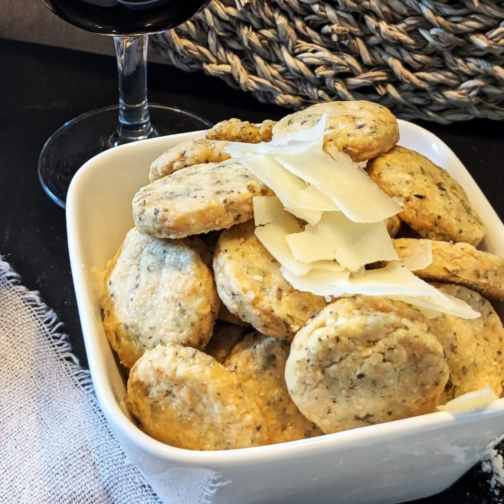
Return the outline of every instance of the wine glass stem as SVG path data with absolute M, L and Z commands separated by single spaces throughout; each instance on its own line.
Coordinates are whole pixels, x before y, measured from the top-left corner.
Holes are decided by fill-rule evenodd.
M 147 96 L 147 65 L 148 35 L 143 36 L 121 37 L 114 37 L 117 60 L 119 81 L 119 125 L 113 143 L 117 145 L 147 138 L 153 134 L 153 129 L 150 121 Z

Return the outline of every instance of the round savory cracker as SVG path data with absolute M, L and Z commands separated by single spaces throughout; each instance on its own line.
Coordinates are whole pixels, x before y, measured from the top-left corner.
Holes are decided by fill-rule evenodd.
M 144 352 L 160 343 L 176 343 L 200 348 L 204 348 L 210 338 L 220 305 L 211 271 L 203 262 L 198 251 L 185 240 L 159 240 L 143 234 L 133 227 L 128 233 L 113 260 L 109 263 L 105 277 L 104 294 L 102 304 L 104 329 L 111 345 L 124 365 L 130 368 Z
M 242 121 L 236 118 L 225 120 L 218 123 L 205 133 L 205 138 L 209 140 L 231 141 L 238 142 L 252 143 L 269 142 L 272 137 L 272 129 L 275 123 L 274 121 L 266 120 L 258 126 L 247 121 Z
M 394 146 L 399 139 L 399 131 L 397 121 L 393 114 L 386 108 L 378 104 L 367 101 L 339 101 L 319 103 L 298 112 L 288 115 L 276 123 L 273 129 L 273 137 L 283 136 L 301 130 L 310 128 L 320 121 L 323 114 L 327 114 L 324 139 L 324 149 L 330 151 L 333 146 L 339 151 L 345 152 L 356 162 L 365 161 L 386 152 Z
M 495 300 L 504 300 L 504 259 L 489 252 L 479 250 L 467 243 L 452 243 L 441 241 L 432 241 L 432 263 L 424 269 L 412 271 L 414 274 L 425 280 L 453 283 L 463 285 L 478 292 L 488 299 Z M 400 259 L 408 256 L 411 250 L 415 248 L 417 240 L 410 238 L 393 239 L 394 246 Z
M 172 446 L 193 450 L 222 450 L 240 448 L 263 444 L 262 426 L 263 418 L 253 398 L 246 394 L 240 381 L 229 371 L 211 357 L 195 349 L 174 345 L 167 346 L 159 345 L 143 355 L 132 368 L 128 381 L 126 404 L 131 413 L 139 420 L 141 428 L 149 435 L 158 440 Z
M 228 228 L 235 224 L 249 220 L 253 217 L 253 197 L 260 195 L 271 195 L 272 193 L 262 182 L 238 162 L 232 161 L 196 165 L 179 170 L 168 176 L 157 180 L 139 190 L 133 199 L 133 215 L 136 226 L 143 232 L 159 238 L 181 238 L 192 235 Z
M 223 363 L 237 343 L 243 339 L 246 334 L 250 331 L 251 328 L 217 320 L 210 340 L 205 348 L 204 352 L 212 357 L 219 362 Z
M 267 444 L 271 444 L 285 442 L 317 436 L 322 434 L 319 428 L 301 414 L 289 395 L 285 381 L 285 366 L 289 353 L 289 342 L 282 339 L 265 336 L 257 332 L 253 332 L 237 343 L 223 365 L 235 374 L 240 382 L 248 393 L 256 398 L 256 402 L 263 416 L 263 430 Z
M 150 182 L 171 174 L 176 171 L 190 166 L 212 162 L 221 162 L 230 159 L 231 156 L 222 150 L 228 145 L 228 142 L 203 139 L 197 139 L 184 142 L 171 148 L 166 151 L 153 162 L 150 167 L 149 178 Z
M 399 217 L 422 237 L 437 240 L 469 243 L 475 246 L 481 241 L 485 233 L 483 222 L 477 213 L 471 206 L 467 195 L 459 183 L 454 180 L 448 172 L 417 152 L 398 146 L 368 163 L 368 174 L 387 195 L 402 200 L 403 207 Z
M 445 356 L 450 372 L 450 376 L 440 400 L 441 405 L 463 394 L 488 386 L 500 397 L 502 390 L 502 382 L 504 378 L 504 329 L 499 317 L 490 303 L 479 294 L 463 286 L 450 284 L 435 284 L 435 287 L 442 292 L 460 299 L 469 304 L 473 309 L 482 315 L 478 318 L 469 320 L 446 314 L 441 314 L 430 320 L 435 334 L 443 345 Z
M 251 221 L 231 228 L 222 233 L 214 253 L 214 271 L 218 293 L 222 301 L 230 311 L 244 321 L 249 323 L 262 334 L 281 338 L 292 339 L 296 333 L 311 316 L 319 312 L 326 304 L 324 298 L 308 292 L 302 292 L 295 289 L 284 278 L 280 271 L 280 265 L 265 248 L 254 234 L 255 224 Z
M 442 346 L 433 334 L 429 322 L 421 312 L 402 302 L 371 296 L 356 296 L 336 300 L 310 320 L 295 336 L 286 366 L 286 381 L 290 395 L 304 416 L 317 424 L 322 431 L 328 433 L 405 418 L 434 411 L 448 378 L 448 368 L 444 359 Z

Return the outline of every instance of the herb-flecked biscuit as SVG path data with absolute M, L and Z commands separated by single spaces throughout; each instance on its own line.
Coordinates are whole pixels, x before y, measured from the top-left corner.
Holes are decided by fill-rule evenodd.
M 104 294 L 102 305 L 105 331 L 111 345 L 125 366 L 130 367 L 144 352 L 160 343 L 174 343 L 201 348 L 205 347 L 211 335 L 220 304 L 211 271 L 203 262 L 197 249 L 184 240 L 159 240 L 143 234 L 133 227 L 128 233 L 113 260 L 109 263 L 105 277 Z
M 258 126 L 247 121 L 242 121 L 236 118 L 222 121 L 218 123 L 205 133 L 205 138 L 209 140 L 222 140 L 238 142 L 252 143 L 269 142 L 272 137 L 272 128 L 276 122 L 269 120 L 265 120 L 262 124 Z
M 131 370 L 127 386 L 127 396 L 126 403 L 130 411 L 139 421 L 143 430 L 153 438 L 173 446 L 193 450 L 222 450 L 255 446 L 263 444 L 262 424 L 263 418 L 253 398 L 246 394 L 240 381 L 229 371 L 211 357 L 195 349 L 174 345 L 167 346 L 160 345 L 147 352 L 139 359 Z
M 460 284 L 478 292 L 488 299 L 495 300 L 504 300 L 504 259 L 491 253 L 479 250 L 467 243 L 452 243 L 440 241 L 432 241 L 432 262 L 426 269 L 416 270 L 413 273 L 423 279 L 428 280 Z M 415 246 L 416 239 L 406 238 L 400 238 L 392 241 L 400 259 L 408 255 L 410 249 Z
M 433 333 L 428 320 L 421 312 L 402 302 L 371 296 L 356 296 L 336 300 L 310 320 L 295 336 L 286 366 L 286 381 L 290 395 L 302 413 L 316 424 L 326 433 L 335 432 L 368 425 L 381 423 L 427 413 L 434 411 L 448 378 L 448 368 L 443 355 L 443 347 Z
M 459 183 L 454 180 L 448 172 L 417 152 L 396 145 L 393 149 L 368 163 L 368 174 L 387 195 L 402 200 L 403 207 L 398 216 L 424 238 L 447 241 L 466 242 L 476 246 L 482 239 L 485 233 L 483 222 L 477 213 L 471 206 L 467 195 Z
M 474 391 L 487 386 L 492 388 L 498 397 L 502 391 L 502 381 L 504 377 L 504 331 L 501 321 L 490 303 L 479 294 L 460 285 L 446 284 L 433 284 L 437 289 L 444 293 L 463 300 L 470 305 L 473 309 L 482 315 L 478 318 L 469 320 L 446 314 L 441 314 L 431 320 L 434 332 L 444 347 L 445 357 L 450 370 L 450 376 L 440 400 L 441 405 L 463 394 Z
M 264 418 L 263 428 L 267 444 L 271 444 L 285 442 L 317 436 L 322 434 L 318 427 L 303 416 L 290 398 L 285 381 L 285 366 L 289 353 L 289 342 L 282 339 L 265 336 L 255 332 L 249 334 L 233 348 L 232 352 L 224 362 L 224 366 L 235 374 L 246 390 L 254 397 Z
M 203 139 L 197 139 L 181 143 L 167 150 L 152 163 L 150 167 L 149 178 L 150 182 L 171 174 L 176 171 L 190 166 L 212 162 L 220 162 L 230 159 L 231 156 L 223 151 L 224 147 L 228 146 L 228 142 Z
M 276 123 L 273 129 L 273 137 L 277 137 L 312 127 L 319 122 L 323 114 L 327 114 L 324 139 L 324 149 L 330 151 L 330 146 L 347 154 L 356 162 L 365 161 L 386 152 L 394 146 L 399 139 L 399 131 L 396 119 L 388 109 L 376 103 L 365 101 L 339 101 L 335 102 L 318 103 L 304 110 L 288 115 Z
M 319 312 L 326 304 L 324 298 L 308 292 L 302 292 L 295 289 L 284 278 L 280 271 L 280 265 L 265 248 L 254 234 L 255 224 L 251 222 L 235 226 L 221 234 L 214 255 L 214 272 L 219 296 L 230 312 L 236 315 L 242 320 L 249 323 L 262 334 L 288 339 L 292 339 L 296 333 L 311 316 Z
M 235 224 L 249 220 L 253 217 L 253 196 L 274 194 L 262 182 L 238 162 L 227 161 L 220 163 L 212 163 L 196 165 L 179 170 L 168 176 L 157 180 L 141 189 L 133 198 L 133 215 L 136 226 L 143 232 L 161 238 L 181 238 L 192 235 L 228 228 Z

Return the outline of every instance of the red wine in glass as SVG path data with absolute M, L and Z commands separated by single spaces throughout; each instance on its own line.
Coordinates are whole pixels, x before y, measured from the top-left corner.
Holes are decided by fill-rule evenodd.
M 52 200 L 64 208 L 69 184 L 76 171 L 89 159 L 107 148 L 156 136 L 205 129 L 212 125 L 209 121 L 193 113 L 174 107 L 148 104 L 146 73 L 148 35 L 161 32 L 175 27 L 186 21 L 206 6 L 210 0 L 41 0 L 44 5 L 63 20 L 85 30 L 103 35 L 113 36 L 115 44 L 119 78 L 119 104 L 86 113 L 65 124 L 51 136 L 44 146 L 39 159 L 39 178 L 44 189 Z
M 126 36 L 157 33 L 177 26 L 186 21 L 206 5 L 209 0 L 42 0 L 44 4 L 63 20 L 87 31 L 108 35 L 117 35 Z

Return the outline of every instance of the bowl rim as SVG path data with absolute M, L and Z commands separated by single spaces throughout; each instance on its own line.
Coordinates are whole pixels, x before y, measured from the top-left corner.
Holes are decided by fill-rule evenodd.
M 267 460 L 283 459 L 287 457 L 313 455 L 339 448 L 350 447 L 358 443 L 369 443 L 386 438 L 400 439 L 418 430 L 427 431 L 446 428 L 457 423 L 473 422 L 490 415 L 504 416 L 504 398 L 496 400 L 487 409 L 453 414 L 444 410 L 432 413 L 310 438 L 270 445 L 229 450 L 209 451 L 197 451 L 174 447 L 151 438 L 128 418 L 114 394 L 105 369 L 100 362 L 104 355 L 95 355 L 99 349 L 98 340 L 102 336 L 95 331 L 91 316 L 92 302 L 89 290 L 89 272 L 85 271 L 79 229 L 77 222 L 82 211 L 79 204 L 81 183 L 98 167 L 97 161 L 108 161 L 120 153 L 170 141 L 194 138 L 203 132 L 199 131 L 149 139 L 117 147 L 99 154 L 84 164 L 75 175 L 68 190 L 66 213 L 69 254 L 79 314 L 91 375 L 98 400 L 104 414 L 111 426 L 120 436 L 138 449 L 161 460 L 171 460 L 186 464 L 230 466 L 237 463 L 244 464 L 261 463 Z M 480 204 L 484 204 L 487 212 L 491 212 L 493 225 L 499 224 L 504 232 L 504 225 L 470 174 L 452 150 L 437 136 L 418 125 L 398 119 L 399 128 L 424 137 L 439 151 L 450 159 L 450 163 L 464 179 L 466 183 L 471 183 Z

